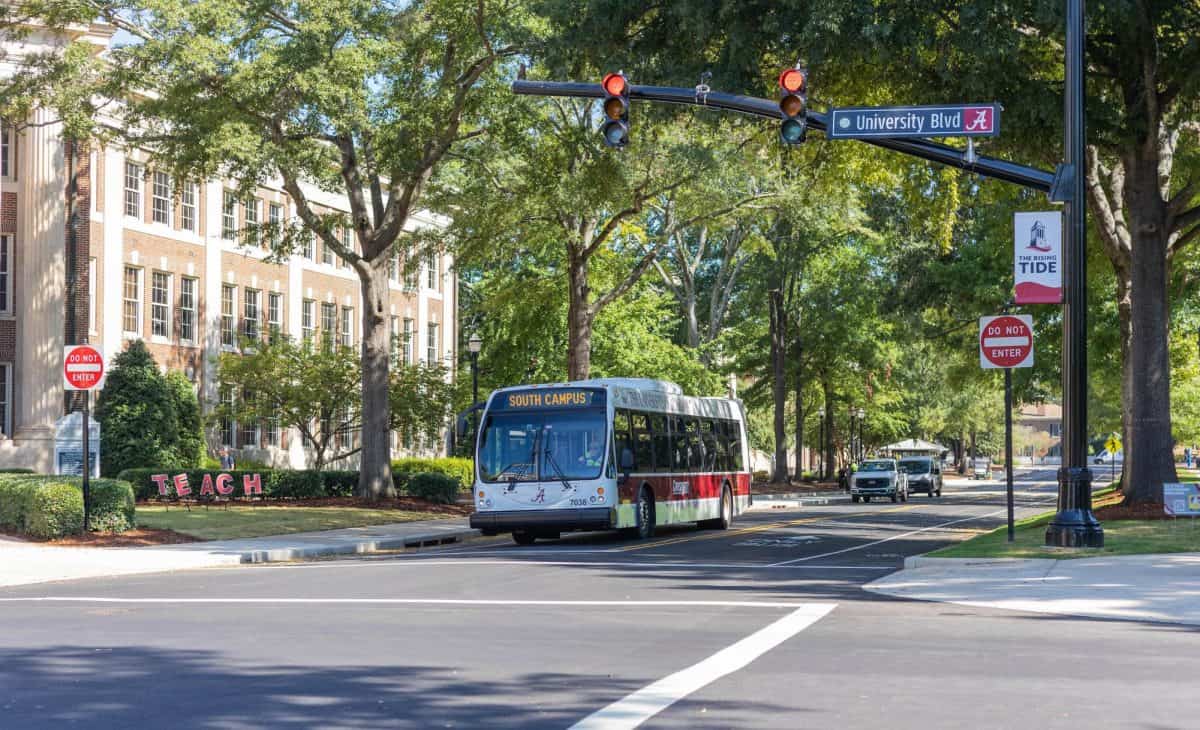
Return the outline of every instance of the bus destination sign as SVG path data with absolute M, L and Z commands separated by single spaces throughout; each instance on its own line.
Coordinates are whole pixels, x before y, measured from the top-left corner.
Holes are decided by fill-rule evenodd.
M 535 389 L 504 393 L 495 399 L 492 405 L 493 410 L 563 409 L 596 407 L 605 405 L 604 391 L 574 388 L 576 389 Z

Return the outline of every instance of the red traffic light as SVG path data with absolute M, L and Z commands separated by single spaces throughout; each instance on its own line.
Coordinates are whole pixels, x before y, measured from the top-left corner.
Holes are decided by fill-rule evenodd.
M 790 93 L 796 93 L 803 90 L 806 82 L 806 75 L 802 70 L 794 68 L 790 68 L 784 70 L 779 77 L 779 86 Z
M 627 82 L 624 76 L 618 73 L 609 73 L 604 76 L 602 82 L 602 87 L 607 94 L 614 96 L 618 96 L 624 94 L 627 90 Z

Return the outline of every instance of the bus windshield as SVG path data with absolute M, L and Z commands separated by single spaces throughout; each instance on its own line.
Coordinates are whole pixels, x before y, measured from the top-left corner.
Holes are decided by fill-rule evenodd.
M 563 479 L 593 479 L 601 476 L 606 435 L 606 412 L 602 407 L 564 411 L 503 411 L 489 414 L 485 420 L 479 444 L 478 464 L 481 477 L 486 482 L 531 481 L 549 481 Z

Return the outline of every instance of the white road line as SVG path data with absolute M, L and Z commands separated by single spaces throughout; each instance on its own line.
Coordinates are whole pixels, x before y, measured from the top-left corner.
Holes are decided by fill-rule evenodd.
M 674 703 L 720 678 L 743 668 L 760 656 L 813 624 L 833 610 L 837 604 L 806 604 L 781 619 L 695 664 L 655 682 L 593 713 L 571 726 L 570 730 L 624 730 L 637 727 Z
M 484 565 L 617 567 L 639 569 L 679 568 L 730 569 L 762 569 L 845 570 L 862 571 L 893 570 L 894 567 L 842 565 L 803 566 L 771 565 L 760 563 L 701 563 L 677 562 L 578 561 L 545 561 L 496 559 L 490 560 L 477 559 L 469 560 L 434 558 L 422 558 L 414 556 L 406 558 L 360 562 L 339 561 L 335 563 L 288 565 L 265 565 L 255 569 L 296 570 L 356 568 L 409 567 L 429 565 L 446 566 L 479 566 Z M 244 570 L 246 566 L 215 568 L 221 570 Z
M 460 599 L 378 598 L 352 598 L 220 597 L 186 598 L 158 597 L 133 598 L 89 596 L 0 597 L 0 603 L 90 603 L 113 604 L 276 604 L 391 605 L 517 606 L 616 607 L 710 607 L 811 609 L 815 604 L 792 602 L 726 601 L 700 600 L 693 601 L 677 600 L 600 600 Z
M 955 520 L 911 531 L 863 544 L 821 554 L 770 564 L 766 567 L 776 568 L 781 567 L 793 567 L 797 563 L 829 557 L 867 548 L 894 540 L 921 533 L 927 531 L 934 530 L 965 522 L 977 520 L 1008 512 L 1006 508 L 979 515 Z

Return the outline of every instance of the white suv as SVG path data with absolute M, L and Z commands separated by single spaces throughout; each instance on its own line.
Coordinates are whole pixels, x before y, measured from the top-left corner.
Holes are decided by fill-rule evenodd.
M 899 469 L 895 459 L 872 459 L 862 462 L 851 477 L 850 488 L 852 502 L 870 502 L 872 496 L 889 497 L 893 503 L 899 501 L 906 502 L 908 498 L 908 483 L 907 474 Z

